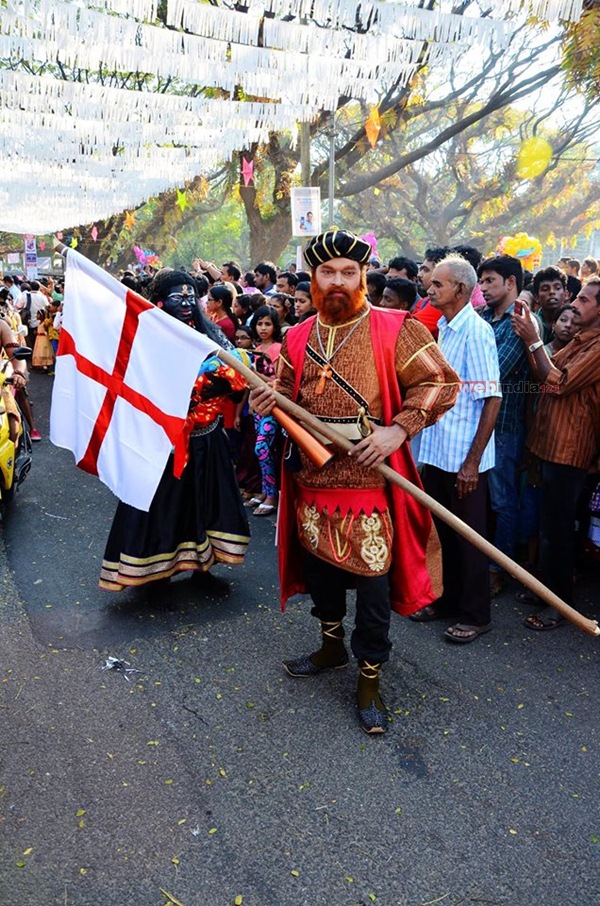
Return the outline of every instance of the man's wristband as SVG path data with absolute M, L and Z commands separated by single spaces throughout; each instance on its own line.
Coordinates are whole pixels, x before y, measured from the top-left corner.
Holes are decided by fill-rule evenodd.
M 535 351 L 543 346 L 544 346 L 544 341 L 541 339 L 539 339 L 527 347 L 530 353 L 534 353 Z

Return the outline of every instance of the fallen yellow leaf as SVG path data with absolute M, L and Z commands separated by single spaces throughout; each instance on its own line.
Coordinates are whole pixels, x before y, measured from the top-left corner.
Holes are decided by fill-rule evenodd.
M 171 894 L 164 889 L 163 888 L 159 888 L 161 892 L 173 906 L 184 906 L 184 904 Z

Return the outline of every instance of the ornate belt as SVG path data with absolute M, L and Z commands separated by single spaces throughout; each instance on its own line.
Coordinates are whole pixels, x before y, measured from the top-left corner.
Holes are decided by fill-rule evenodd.
M 319 414 L 319 420 L 333 427 L 339 433 L 350 440 L 359 441 L 370 433 L 368 430 L 366 432 L 363 420 L 363 413 L 359 413 L 357 416 L 345 417 L 330 417 Z M 366 417 L 370 423 L 380 424 L 382 420 L 367 415 Z M 328 444 L 333 442 L 323 436 L 319 436 L 323 443 Z
M 194 428 L 190 435 L 190 437 L 202 436 L 210 433 L 216 429 L 220 424 L 222 419 L 220 414 L 214 421 L 204 426 Z

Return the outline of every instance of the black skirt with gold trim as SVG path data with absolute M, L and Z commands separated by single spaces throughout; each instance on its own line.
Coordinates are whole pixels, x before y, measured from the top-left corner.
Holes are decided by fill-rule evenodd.
M 189 440 L 189 460 L 179 480 L 173 476 L 173 454 L 169 459 L 148 512 L 142 511 L 122 502 L 118 505 L 107 543 L 101 571 L 100 587 L 113 591 L 171 577 L 179 571 L 192 570 L 208 571 L 215 562 L 242 564 L 249 539 L 249 526 L 237 484 L 225 434 L 220 427 L 209 433 L 191 436 Z

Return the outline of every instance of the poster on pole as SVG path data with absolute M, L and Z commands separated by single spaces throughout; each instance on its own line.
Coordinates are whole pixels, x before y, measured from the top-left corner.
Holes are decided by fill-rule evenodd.
M 28 280 L 37 279 L 38 275 L 37 249 L 35 236 L 31 235 L 25 235 L 24 255 L 25 273 Z
M 309 237 L 319 235 L 321 231 L 321 196 L 319 187 L 293 187 L 291 193 L 292 235 L 296 237 Z

